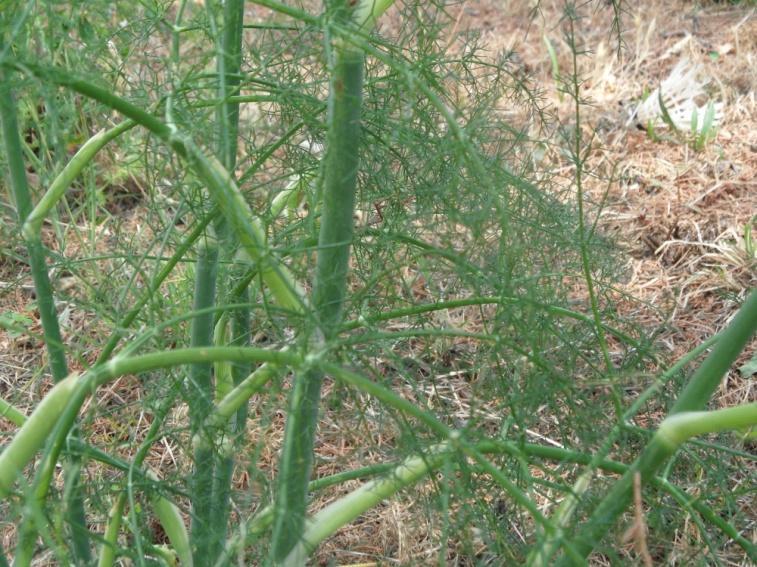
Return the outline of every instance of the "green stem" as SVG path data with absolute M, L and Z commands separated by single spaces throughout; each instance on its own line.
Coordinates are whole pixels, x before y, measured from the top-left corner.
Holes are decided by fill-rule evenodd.
M 322 509 L 309 521 L 300 541 L 287 558 L 284 564 L 293 567 L 303 565 L 312 551 L 325 539 L 341 527 L 354 520 L 365 512 L 404 488 L 415 483 L 438 467 L 452 450 L 450 443 L 444 443 L 432 448 L 425 454 L 408 458 L 386 476 L 366 483 Z
M 0 121 L 2 122 L 3 136 L 10 175 L 10 185 L 17 210 L 19 226 L 23 226 L 32 211 L 32 201 L 27 181 L 19 130 L 16 115 L 16 108 L 10 88 L 10 83 L 8 75 L 0 70 Z M 44 249 L 38 238 L 27 245 L 40 315 L 49 357 L 51 372 L 55 381 L 61 381 L 68 373 L 64 350 L 46 262 Z
M 757 402 L 711 411 L 697 411 L 677 413 L 664 420 L 660 425 L 655 435 L 668 444 L 673 450 L 677 450 L 689 438 L 703 434 L 714 433 L 730 430 L 744 429 L 757 425 Z
M 688 364 L 703 353 L 720 339 L 719 334 L 704 341 L 681 358 L 673 365 L 660 375 L 658 379 L 643 392 L 635 400 L 608 434 L 600 447 L 593 455 L 586 468 L 579 476 L 574 485 L 573 491 L 567 496 L 554 515 L 555 521 L 558 525 L 565 523 L 570 519 L 583 491 L 587 489 L 594 472 L 613 447 L 619 435 L 628 425 L 644 404 Z M 542 543 L 541 548 L 533 552 L 533 561 L 549 559 L 560 544 L 560 538 L 546 538 Z
M 246 406 L 250 397 L 256 393 L 279 372 L 279 368 L 273 364 L 264 364 L 257 369 L 246 378 L 237 384 L 236 387 L 227 394 L 216 404 L 211 414 L 206 421 L 206 428 L 211 429 L 217 429 L 230 419 L 236 414 L 246 411 Z
M 593 456 L 584 453 L 552 446 L 497 440 L 493 440 L 478 442 L 473 448 L 481 453 L 496 454 L 508 454 L 518 458 L 525 455 L 562 463 L 572 463 L 586 465 L 594 460 Z M 673 485 L 660 477 L 655 477 L 652 483 L 673 495 L 676 500 L 687 499 L 686 504 L 732 539 L 753 557 L 754 553 L 754 546 L 736 531 L 733 526 L 713 512 L 708 506 L 696 499 L 688 499 Z M 309 491 L 315 491 L 348 481 L 376 475 L 390 474 L 392 470 L 403 467 L 404 464 L 382 463 L 353 470 L 346 471 L 311 481 Z M 273 506 L 268 506 L 256 514 L 247 524 L 245 531 L 247 536 L 257 537 L 270 527 L 273 519 Z M 314 517 L 323 519 L 331 526 L 325 538 L 358 516 L 349 511 L 340 498 L 330 505 L 343 520 L 337 521 L 333 518 L 323 517 L 320 512 Z M 216 565 L 224 565 L 236 550 L 247 544 L 244 533 L 230 541 Z M 597 462 L 598 468 L 611 473 L 622 474 L 628 470 L 628 465 L 615 461 L 602 459 Z M 433 466 L 428 467 L 426 474 L 432 473 L 438 463 L 431 458 L 425 461 Z M 312 519 L 308 522 L 309 530 L 317 530 L 319 522 Z M 396 483 L 397 492 L 409 484 Z M 361 512 L 365 512 L 371 506 L 361 506 Z M 384 494 L 384 498 L 392 497 L 391 491 Z M 407 462 L 412 462 L 420 457 L 410 457 Z M 352 492 L 343 498 L 354 499 Z M 376 481 L 370 481 L 367 485 L 375 485 Z M 356 490 L 366 492 L 362 487 Z M 355 504 L 360 505 L 359 499 Z
M 64 380 L 68 373 L 66 358 L 43 246 L 39 238 L 27 242 L 27 247 L 41 321 L 53 380 L 58 383 Z M 17 210 L 19 224 L 21 228 L 32 211 L 32 200 L 27 181 L 15 103 L 7 74 L 0 68 L 0 119 L 10 175 L 10 184 Z M 70 525 L 75 557 L 84 562 L 89 561 L 91 556 L 86 525 L 82 493 L 78 486 L 79 475 L 66 475 L 71 485 L 66 492 L 67 498 L 64 515 Z M 78 463 L 72 461 L 66 466 L 71 470 L 78 470 Z
M 188 533 L 179 509 L 174 503 L 158 494 L 154 494 L 151 499 L 154 511 L 160 522 L 179 559 L 181 567 L 192 567 L 194 563 L 192 550 Z M 155 474 L 148 470 L 148 475 L 157 482 L 158 478 Z
M 5 447 L 0 455 L 0 499 L 8 495 L 18 474 L 31 460 L 36 452 L 43 444 L 55 424 L 55 420 L 51 416 L 59 415 L 63 410 L 76 389 L 77 383 L 77 376 L 73 375 L 57 383 L 44 397 L 30 417 L 26 419 L 24 423 L 14 436 L 9 445 Z
M 166 278 L 172 273 L 174 268 L 200 237 L 205 234 L 205 230 L 211 222 L 215 222 L 220 212 L 220 208 L 216 205 L 199 221 L 195 225 L 191 232 L 186 236 L 170 258 L 150 281 L 150 287 L 119 322 L 98 358 L 97 363 L 101 363 L 108 359 L 117 346 L 124 332 L 134 321 L 142 309 L 158 290 Z M 276 149 L 280 147 L 302 128 L 303 123 L 298 123 L 275 142 L 271 144 L 248 170 L 246 175 L 251 175 L 260 169 L 267 161 Z M 249 282 L 240 281 L 240 285 L 236 286 L 230 296 L 241 294 Z M 250 269 L 250 281 L 257 272 Z
M 26 422 L 26 417 L 24 413 L 5 400 L 0 398 L 0 416 L 8 420 L 19 428 Z
M 367 393 L 389 406 L 407 415 L 414 417 L 430 428 L 433 432 L 446 439 L 454 441 L 455 446 L 478 462 L 511 497 L 529 511 L 535 521 L 541 525 L 549 533 L 554 531 L 550 523 L 527 496 L 497 468 L 487 460 L 471 445 L 461 437 L 459 432 L 452 430 L 431 414 L 425 411 L 383 386 L 363 376 L 332 364 L 322 363 L 321 368 L 339 380 L 351 385 L 363 392 Z
M 39 413 L 39 407 L 15 436 L 24 435 L 24 428 L 30 430 L 29 435 L 36 443 L 14 443 L 15 439 L 0 455 L 0 477 L 6 473 L 7 462 L 16 464 L 8 469 L 13 471 L 11 481 L 29 461 L 32 455 L 48 440 L 32 488 L 42 499 L 47 492 L 61 452 L 65 446 L 68 433 L 72 428 L 79 410 L 84 402 L 98 386 L 125 374 L 132 374 L 196 363 L 211 364 L 218 361 L 270 363 L 283 366 L 298 366 L 303 363 L 301 357 L 289 352 L 279 352 L 247 347 L 207 347 L 161 351 L 133 357 L 116 357 L 100 365 L 94 366 L 75 382 L 75 389 L 65 396 L 65 400 L 57 399 L 56 411 L 51 413 L 60 417 L 52 421 L 47 413 L 39 425 L 28 425 L 35 413 Z
M 132 470 L 134 466 L 134 462 L 130 463 L 117 457 L 115 457 L 97 448 L 87 444 L 78 439 L 68 439 L 69 449 L 72 453 L 92 459 L 111 467 L 124 472 L 128 472 Z M 13 424 L 20 428 L 26 423 L 27 419 L 25 414 L 4 400 L 0 399 L 0 415 L 7 418 L 11 419 Z M 141 470 L 135 470 L 134 472 L 140 482 L 149 484 L 149 480 Z M 2 408 L 6 408 L 7 413 L 3 414 Z
M 213 483 L 213 446 L 207 442 L 208 434 L 204 427 L 204 423 L 211 411 L 213 402 L 212 367 L 208 362 L 197 362 L 190 367 L 187 386 L 187 401 L 189 410 L 190 430 L 195 439 L 202 441 L 194 444 L 193 471 L 190 482 L 192 498 L 192 517 L 191 530 L 193 546 L 194 561 L 199 565 L 207 564 L 211 547 L 213 529 L 210 514 L 213 501 L 212 487 Z M 210 346 L 213 342 L 214 317 L 212 311 L 206 309 L 214 307 L 218 252 L 218 247 L 215 238 L 206 236 L 200 243 L 195 277 L 193 310 L 207 310 L 206 312 L 192 319 L 190 343 L 191 347 L 198 348 Z
M 520 297 L 501 297 L 475 297 L 436 302 L 431 304 L 421 304 L 370 315 L 366 317 L 361 316 L 359 319 L 346 322 L 340 327 L 342 332 L 363 327 L 369 327 L 376 323 L 416 315 L 424 314 L 432 312 L 469 306 L 494 305 L 516 305 L 524 302 L 542 309 L 552 314 L 584 322 L 593 326 L 594 322 L 593 318 L 582 313 L 558 306 L 543 303 Z M 638 348 L 640 343 L 620 330 L 603 323 L 604 329 L 627 345 Z
M 362 31 L 369 32 L 374 27 L 377 20 L 394 2 L 394 0 L 360 0 L 357 5 L 353 14 L 352 18 Z
M 219 214 L 219 210 L 216 206 L 204 216 L 195 226 L 189 234 L 185 237 L 169 259 L 155 276 L 151 278 L 149 287 L 134 305 L 120 321 L 103 348 L 97 360 L 97 364 L 105 363 L 117 346 L 126 329 L 132 324 L 139 314 L 142 308 L 146 305 L 159 289 L 165 279 L 172 274 L 175 267 L 198 240 L 204 235 L 209 224 L 214 221 Z
M 237 159 L 239 120 L 239 103 L 229 99 L 238 93 L 241 74 L 244 9 L 244 0 L 226 0 L 223 4 L 223 26 L 217 59 L 218 81 L 218 98 L 222 100 L 217 110 L 218 142 L 217 154 L 226 169 L 233 175 Z M 226 449 L 231 440 L 223 438 L 233 433 L 235 443 L 243 436 L 246 418 L 246 406 L 240 407 L 232 425 L 225 424 L 215 436 L 221 438 L 220 448 L 214 452 L 212 497 L 209 519 L 212 532 L 209 550 L 197 564 L 212 564 L 221 552 L 226 533 L 230 507 L 231 485 L 234 463 L 233 452 Z M 250 307 L 234 309 L 229 315 L 231 319 L 231 335 L 229 343 L 235 346 L 246 346 L 250 339 Z M 247 377 L 251 369 L 249 363 L 238 363 L 231 366 L 231 382 L 236 386 Z M 227 298 L 230 303 L 249 303 L 248 286 L 239 289 L 232 285 Z M 237 245 L 228 239 L 224 244 L 224 260 L 230 260 Z M 238 279 L 244 274 L 244 268 L 234 265 L 231 276 Z M 225 226 L 216 228 L 225 236 Z
M 722 378 L 757 329 L 757 290 L 753 290 L 727 329 L 723 331 L 713 350 L 696 371 L 670 411 L 671 416 L 685 412 L 696 412 L 704 407 L 719 384 Z M 641 473 L 642 481 L 648 482 L 677 449 L 669 441 L 659 435 L 655 435 L 629 469 L 614 485 L 596 508 L 587 521 L 579 529 L 576 536 L 576 547 L 583 557 L 587 557 L 626 508 L 632 495 L 633 478 L 636 472 Z
M 98 567 L 112 567 L 115 561 L 119 534 L 123 512 L 127 498 L 126 492 L 121 492 L 116 499 L 111 508 L 108 515 L 108 521 L 105 533 L 103 535 L 103 540 L 98 560 Z
M 323 200 L 316 270 L 312 302 L 316 321 L 315 349 L 319 349 L 337 333 L 341 318 L 346 288 L 350 249 L 353 232 L 353 220 L 358 164 L 364 57 L 362 51 L 336 46 L 330 85 L 327 144 L 324 162 Z M 315 430 L 317 422 L 323 372 L 318 368 L 309 368 L 297 376 L 290 400 L 278 478 L 271 557 L 275 564 L 285 560 L 301 538 L 306 510 L 308 485 L 312 466 Z
M 614 368 L 609 353 L 599 310 L 597 295 L 595 290 L 589 253 L 585 223 L 583 184 L 584 164 L 581 126 L 581 108 L 582 100 L 578 75 L 578 50 L 573 47 L 572 52 L 573 71 L 572 75 L 571 93 L 574 103 L 574 111 L 575 125 L 573 126 L 574 134 L 572 153 L 575 167 L 575 183 L 577 196 L 579 241 L 582 268 L 590 301 L 591 310 L 595 321 L 595 332 L 608 374 L 614 374 Z M 569 18 L 569 31 L 571 42 L 574 37 L 573 19 Z M 619 404 L 617 406 L 617 417 L 620 418 Z
M 166 534 L 185 565 L 192 565 L 192 558 L 186 529 L 175 505 L 166 498 L 158 486 L 158 479 L 154 472 L 148 469 L 144 472 L 140 469 L 153 444 L 159 439 L 161 428 L 170 410 L 174 405 L 175 395 L 167 397 L 154 414 L 151 426 L 133 459 L 123 470 L 127 473 L 127 490 L 121 491 L 112 507 L 100 552 L 98 567 L 111 567 L 116 559 L 117 541 L 122 519 L 122 512 L 128 497 L 131 507 L 132 520 L 135 525 L 134 495 L 135 477 L 139 478 L 141 488 L 151 488 L 151 499 L 154 511 L 163 525 Z M 138 537 L 135 541 L 138 553 L 141 549 L 141 541 Z M 177 518 L 181 521 L 180 527 L 176 522 Z
M 41 229 L 45 219 L 64 194 L 66 190 L 101 149 L 111 141 L 135 126 L 136 122 L 127 120 L 108 130 L 102 130 L 90 138 L 76 153 L 56 177 L 46 192 L 25 220 L 22 231 L 26 240 L 36 240 L 40 238 Z

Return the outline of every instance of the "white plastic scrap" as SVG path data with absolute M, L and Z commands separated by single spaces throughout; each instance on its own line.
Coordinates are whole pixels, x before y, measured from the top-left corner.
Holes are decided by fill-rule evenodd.
M 664 112 L 660 104 L 660 97 L 673 125 L 679 130 L 700 133 L 704 127 L 713 128 L 719 125 L 723 118 L 724 102 L 709 101 L 700 106 L 694 99 L 706 99 L 705 87 L 710 83 L 710 79 L 704 75 L 700 66 L 692 63 L 687 59 L 681 59 L 673 69 L 668 77 L 644 100 L 638 104 L 631 114 L 627 125 L 635 124 L 645 129 L 650 122 L 655 128 L 668 126 L 663 117 Z M 710 103 L 714 108 L 714 116 L 710 124 L 705 125 L 705 117 Z

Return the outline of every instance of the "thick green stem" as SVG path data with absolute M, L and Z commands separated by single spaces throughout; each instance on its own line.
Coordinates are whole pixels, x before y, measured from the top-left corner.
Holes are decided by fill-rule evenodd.
M 364 56 L 363 52 L 339 46 L 336 50 L 330 86 L 327 145 L 324 166 L 322 215 L 312 304 L 317 325 L 312 347 L 317 350 L 336 335 L 341 319 L 346 288 L 350 249 L 353 232 L 353 220 L 358 164 Z M 271 558 L 274 563 L 280 563 L 287 558 L 302 536 L 307 502 L 307 492 L 312 466 L 314 440 L 318 414 L 323 373 L 319 368 L 309 368 L 297 376 L 290 400 L 278 479 Z
M 26 420 L 26 416 L 14 406 L 5 400 L 0 398 L 0 417 L 5 418 L 18 427 L 22 426 Z
M 55 382 L 63 381 L 68 373 L 65 353 L 43 246 L 38 237 L 27 242 L 27 247 L 41 321 L 52 375 Z M 15 102 L 11 91 L 9 78 L 4 71 L 0 68 L 0 119 L 10 175 L 10 184 L 17 209 L 19 227 L 23 226 L 32 211 L 32 201 L 26 176 Z M 86 526 L 82 495 L 78 485 L 79 474 L 66 475 L 69 483 L 65 513 L 66 519 L 70 525 L 75 556 L 81 561 L 88 562 L 91 556 Z M 78 463 L 72 461 L 67 465 L 71 471 L 78 470 Z
M 106 529 L 103 535 L 103 541 L 98 559 L 98 563 L 97 567 L 112 567 L 115 563 L 119 531 L 121 526 L 122 516 L 127 498 L 126 492 L 121 492 L 117 497 L 110 510 L 108 516 L 108 521 Z
M 219 159 L 229 171 L 233 172 L 236 162 L 238 142 L 239 108 L 239 101 L 229 99 L 237 95 L 241 76 L 243 20 L 244 10 L 244 0 L 226 0 L 223 4 L 223 30 L 219 47 L 220 51 L 217 58 L 218 82 L 218 97 L 221 101 L 218 107 L 217 118 L 219 137 L 217 154 Z
M 179 559 L 181 567 L 193 567 L 193 555 L 188 534 L 180 510 L 174 503 L 158 494 L 154 494 L 151 499 L 153 508 L 171 544 Z M 158 481 L 157 476 L 148 469 L 148 474 L 153 480 Z
M 50 281 L 47 268 L 44 249 L 38 237 L 28 244 L 28 250 L 37 299 L 37 304 L 44 333 L 51 371 L 54 381 L 61 381 L 68 373 L 64 350 Z M 7 74 L 0 71 L 0 116 L 2 123 L 3 137 L 10 175 L 10 185 L 17 210 L 19 226 L 22 226 L 32 211 L 32 202 L 27 180 L 19 131 L 16 115 L 16 109 Z
M 720 432 L 730 430 L 745 429 L 757 425 L 757 402 L 711 411 L 685 412 L 674 414 L 663 421 L 656 434 L 662 441 L 666 442 L 675 450 L 686 441 L 692 437 L 703 434 Z
M 271 364 L 264 364 L 258 368 L 221 399 L 217 403 L 207 421 L 206 427 L 210 429 L 215 429 L 220 427 L 236 414 L 240 416 L 240 412 L 246 412 L 246 406 L 250 397 L 256 393 L 272 378 L 279 372 L 279 368 L 275 365 Z
M 208 564 L 213 529 L 210 514 L 213 501 L 212 487 L 213 483 L 213 451 L 204 424 L 213 406 L 212 366 L 208 363 L 198 362 L 191 366 L 187 383 L 187 400 L 189 409 L 190 429 L 194 439 L 199 441 L 194 443 L 194 468 L 190 482 L 192 498 L 192 522 L 191 527 L 194 561 L 199 565 Z M 200 243 L 195 275 L 194 296 L 194 310 L 203 310 L 215 305 L 215 292 L 218 261 L 218 247 L 215 238 L 207 237 Z M 210 346 L 213 341 L 213 332 L 214 324 L 212 310 L 192 318 L 190 343 L 193 348 Z
M 322 509 L 309 521 L 301 540 L 286 559 L 285 564 L 292 567 L 303 565 L 312 551 L 326 538 L 340 528 L 358 517 L 387 498 L 392 496 L 402 489 L 415 483 L 438 467 L 452 450 L 448 442 L 430 449 L 427 454 L 410 457 L 384 477 L 366 483 Z
M 237 94 L 241 75 L 244 4 L 243 0 L 226 0 L 223 4 L 223 27 L 219 43 L 219 52 L 217 58 L 218 84 L 218 98 L 223 102 L 218 106 L 217 117 L 218 141 L 217 156 L 233 177 L 237 159 L 239 120 L 239 103 L 229 99 Z M 231 485 L 234 464 L 233 453 L 225 448 L 242 436 L 246 418 L 246 406 L 239 409 L 232 424 L 224 424 L 216 438 L 220 437 L 220 446 L 214 452 L 212 497 L 209 520 L 212 532 L 210 546 L 203 565 L 214 561 L 220 553 L 225 538 L 230 507 Z M 227 315 L 231 317 L 231 335 L 229 343 L 235 346 L 244 346 L 250 343 L 250 308 L 237 308 Z M 251 368 L 249 363 L 238 363 L 230 366 L 231 382 L 236 386 L 247 377 Z M 231 260 L 239 242 L 232 242 L 225 226 L 217 226 L 217 230 L 224 238 L 224 260 Z M 240 304 L 249 302 L 248 287 L 237 288 L 232 285 L 226 301 Z M 245 268 L 235 265 L 232 269 L 232 277 L 238 279 L 244 274 Z
M 64 194 L 66 190 L 92 160 L 97 153 L 111 141 L 135 126 L 136 122 L 127 120 L 108 130 L 102 130 L 90 138 L 76 153 L 57 176 L 43 196 L 25 220 L 23 226 L 24 237 L 28 240 L 40 239 L 40 232 L 44 221 Z
M 729 327 L 725 330 L 710 354 L 702 363 L 680 395 L 670 412 L 671 415 L 687 412 L 694 412 L 703 409 L 725 374 L 757 329 L 757 290 L 753 290 L 749 295 Z M 576 532 L 575 547 L 584 557 L 588 556 L 628 505 L 632 496 L 633 478 L 636 472 L 641 473 L 643 482 L 648 482 L 675 451 L 676 447 L 663 437 L 655 435 L 626 473 L 615 484 L 603 499 L 583 526 Z
M 77 376 L 73 375 L 68 378 L 57 383 L 44 397 L 30 417 L 26 419 L 23 425 L 13 438 L 11 442 L 0 454 L 0 498 L 4 497 L 9 493 L 18 474 L 32 458 L 39 448 L 44 442 L 55 425 L 55 420 L 51 416 L 59 415 L 65 408 L 77 385 Z

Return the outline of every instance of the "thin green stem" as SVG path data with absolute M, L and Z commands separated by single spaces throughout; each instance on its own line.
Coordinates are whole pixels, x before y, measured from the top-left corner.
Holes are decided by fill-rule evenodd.
M 137 514 L 134 508 L 134 496 L 135 478 L 139 479 L 141 487 L 151 489 L 153 503 L 165 511 L 169 505 L 162 502 L 166 499 L 157 488 L 158 482 L 157 476 L 150 470 L 143 471 L 141 467 L 155 441 L 159 439 L 161 428 L 175 400 L 175 395 L 167 398 L 153 415 L 153 420 L 143 442 L 140 445 L 132 461 L 125 466 L 122 470 L 127 473 L 127 490 L 121 491 L 112 506 L 102 544 L 98 563 L 98 567 L 110 567 L 114 563 L 116 556 L 117 541 L 122 521 L 122 513 L 128 497 L 131 507 L 131 515 Z M 172 526 L 165 529 L 171 541 L 177 536 L 180 540 L 181 530 Z M 166 514 L 167 521 L 171 521 L 175 517 L 171 514 Z M 180 543 L 174 547 L 182 548 L 184 544 Z M 138 537 L 136 543 L 138 547 L 141 545 Z M 191 552 L 188 556 L 191 565 Z
M 501 297 L 473 297 L 412 306 L 369 315 L 344 323 L 341 327 L 342 332 L 363 327 L 369 327 L 380 322 L 438 311 L 470 306 L 495 305 L 516 305 L 520 303 L 527 303 L 543 309 L 552 314 L 569 318 L 594 325 L 594 320 L 585 314 L 562 307 L 534 301 L 527 298 L 499 296 Z M 619 329 L 603 324 L 604 329 L 627 345 L 635 348 L 639 348 L 640 343 Z
M 600 313 L 597 295 L 594 285 L 585 224 L 584 196 L 583 191 L 584 160 L 582 156 L 584 152 L 581 126 L 581 101 L 580 84 L 578 78 L 578 51 L 576 45 L 571 46 L 573 69 L 571 87 L 571 94 L 574 104 L 574 117 L 575 121 L 572 152 L 575 169 L 575 182 L 578 210 L 578 220 L 579 240 L 582 268 L 595 324 L 595 332 L 608 374 L 614 374 L 614 367 L 610 357 Z M 574 26 L 574 19 L 568 16 L 569 36 L 571 42 L 575 41 Z
M 117 547 L 123 512 L 127 498 L 126 492 L 121 492 L 116 498 L 109 511 L 107 524 L 99 554 L 97 567 L 111 567 L 115 563 Z
M 449 428 L 432 415 L 379 384 L 358 374 L 329 363 L 321 363 L 323 370 L 338 379 L 357 388 L 361 391 L 369 394 L 389 406 L 407 415 L 414 417 L 427 426 L 436 434 L 446 439 L 452 440 L 456 446 L 475 460 L 520 504 L 530 512 L 533 518 L 549 532 L 553 531 L 550 522 L 541 513 L 532 501 L 498 469 L 461 437 L 460 433 Z

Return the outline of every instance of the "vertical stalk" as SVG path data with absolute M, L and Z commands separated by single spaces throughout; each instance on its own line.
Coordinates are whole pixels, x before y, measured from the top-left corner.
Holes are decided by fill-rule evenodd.
M 209 564 L 208 557 L 213 529 L 210 516 L 213 499 L 212 491 L 214 462 L 212 443 L 203 425 L 212 408 L 213 402 L 212 367 L 210 363 L 200 362 L 192 365 L 189 370 L 187 399 L 189 408 L 190 428 L 193 437 L 194 459 L 194 468 L 190 482 L 192 503 L 192 517 L 191 532 L 194 560 L 197 565 Z M 211 308 L 215 303 L 215 291 L 217 275 L 218 246 L 215 238 L 207 236 L 199 243 L 198 258 L 196 266 L 193 309 L 196 311 Z M 207 312 L 192 319 L 190 343 L 192 347 L 205 347 L 212 345 L 214 321 L 213 312 Z
M 218 107 L 216 118 L 218 135 L 217 156 L 230 175 L 234 177 L 238 145 L 239 115 L 239 103 L 229 101 L 229 97 L 238 94 L 242 56 L 242 46 L 244 11 L 244 0 L 226 0 L 223 4 L 222 27 L 217 58 L 218 88 L 218 97 L 221 103 Z M 208 558 L 213 562 L 221 552 L 226 534 L 230 506 L 231 484 L 234 466 L 233 451 L 228 450 L 243 434 L 246 418 L 246 405 L 237 412 L 232 424 L 224 424 L 220 433 L 221 444 L 214 454 L 212 500 L 209 516 L 212 533 Z M 231 333 L 229 344 L 236 346 L 248 346 L 250 333 L 250 308 L 238 308 L 231 313 Z M 224 264 L 232 264 L 230 278 L 236 279 L 243 276 L 245 268 L 233 265 L 233 254 L 239 244 L 227 227 L 224 219 L 216 225 L 217 232 L 222 239 Z M 229 286 L 230 291 L 226 300 L 232 304 L 249 303 L 248 287 Z M 242 362 L 231 365 L 231 376 L 235 386 L 248 376 L 251 370 L 251 364 Z
M 238 445 L 243 440 L 247 416 L 247 402 L 236 411 L 231 423 L 222 428 L 221 434 L 222 440 L 219 451 L 216 455 L 216 460 L 214 472 L 212 522 L 215 531 L 213 542 L 212 556 L 214 560 L 220 555 L 226 535 L 230 506 L 231 484 L 234 466 L 233 451 L 229 452 L 226 447 L 232 448 Z M 232 313 L 230 346 L 249 346 L 250 338 L 250 308 L 238 308 Z M 247 362 L 231 363 L 231 375 L 234 386 L 238 385 L 250 375 L 251 365 Z M 249 299 L 248 288 L 244 287 L 231 297 L 232 303 L 247 303 Z
M 757 329 L 757 290 L 752 290 L 745 302 L 710 354 L 696 371 L 670 411 L 670 415 L 686 412 L 698 411 L 704 408 L 725 374 Z M 578 531 L 575 538 L 575 548 L 586 558 L 601 540 L 630 502 L 634 476 L 637 471 L 641 473 L 642 481 L 649 482 L 658 470 L 677 449 L 664 435 L 656 434 L 647 445 L 637 459 L 614 485 L 596 508 L 588 520 Z
M 40 316 L 52 375 L 56 382 L 64 378 L 68 373 L 61 335 L 45 258 L 45 253 L 39 235 L 27 241 L 27 246 Z M 0 69 L 0 116 L 2 120 L 3 136 L 10 175 L 10 185 L 17 210 L 20 228 L 32 210 L 32 203 L 27 181 L 17 120 L 15 103 L 10 88 L 8 76 Z
M 37 300 L 52 377 L 56 383 L 65 379 L 68 374 L 66 359 L 42 242 L 38 234 L 34 238 L 26 241 Z M 3 137 L 10 175 L 10 184 L 17 210 L 20 229 L 32 210 L 32 202 L 27 180 L 19 131 L 16 108 L 7 74 L 0 69 L 0 119 L 2 123 Z M 66 519 L 71 529 L 75 558 L 85 563 L 89 561 L 91 556 L 81 491 L 79 485 L 78 460 L 70 459 L 67 468 L 78 473 L 66 475 L 69 486 L 66 491 L 69 497 L 65 511 Z
M 192 535 L 194 547 L 194 559 L 197 564 L 210 564 L 220 552 L 225 535 L 229 509 L 230 484 L 233 470 L 233 458 L 229 451 L 214 448 L 214 433 L 206 430 L 204 424 L 210 409 L 204 405 L 197 415 L 198 420 L 194 438 L 199 440 L 195 454 L 195 480 L 193 484 L 193 497 L 198 503 L 193 515 Z M 221 33 L 217 62 L 219 105 L 216 118 L 217 126 L 217 157 L 232 177 L 236 163 L 239 112 L 238 104 L 227 101 L 238 87 L 240 76 L 244 2 L 240 0 L 229 0 L 223 4 L 223 29 Z M 249 340 L 249 309 L 241 309 L 233 314 L 231 345 L 244 346 Z M 215 232 L 222 244 L 224 262 L 230 260 L 237 243 L 233 242 L 228 224 L 223 217 L 219 217 L 215 225 Z M 238 384 L 249 374 L 250 365 L 244 363 L 232 366 L 232 379 Z M 205 255 L 206 260 L 213 263 L 213 281 L 217 278 L 218 256 L 218 244 L 212 257 Z M 249 299 L 245 288 L 229 299 L 232 303 L 245 302 Z M 208 327 L 203 333 L 203 340 L 212 341 L 213 320 L 211 316 L 206 323 Z M 207 384 L 203 384 L 204 392 L 211 400 L 212 383 L 208 375 Z M 235 429 L 242 429 L 245 415 L 241 410 Z M 202 266 L 208 278 L 210 266 Z M 213 14 L 209 10 L 209 17 L 214 27 Z M 209 298 L 208 308 L 216 300 Z
M 346 288 L 350 248 L 353 232 L 353 218 L 357 177 L 364 57 L 363 52 L 335 41 L 334 59 L 330 83 L 327 144 L 324 166 L 322 214 L 312 304 L 316 328 L 310 349 L 320 350 L 335 334 L 340 323 Z M 302 537 L 307 501 L 307 489 L 311 473 L 314 440 L 318 414 L 323 373 L 320 369 L 310 368 L 297 375 L 290 400 L 278 478 L 271 555 L 271 562 L 278 564 L 283 562 Z
M 189 482 L 191 502 L 191 543 L 194 563 L 200 565 L 211 564 L 212 545 L 214 528 L 211 516 L 213 505 L 214 450 L 212 440 L 204 425 L 213 405 L 212 364 L 199 362 L 191 365 L 188 376 L 187 393 L 190 427 L 193 443 L 193 471 Z M 216 216 L 213 234 L 207 234 L 198 242 L 198 256 L 195 268 L 194 298 L 193 309 L 198 310 L 209 309 L 215 305 L 219 247 L 217 237 L 223 238 L 227 224 Z M 214 316 L 209 311 L 192 319 L 190 343 L 191 347 L 207 347 L 213 343 Z M 180 58 L 180 37 L 181 23 L 187 4 L 186 0 L 181 0 L 174 24 L 171 55 L 172 63 L 171 68 L 172 80 L 179 70 Z M 208 15 L 211 25 L 214 26 L 213 7 L 208 6 Z M 167 103 L 167 115 L 170 121 L 171 96 Z
M 607 371 L 612 376 L 614 368 L 610 357 L 603 325 L 601 319 L 596 291 L 594 285 L 586 232 L 583 187 L 583 178 L 585 157 L 589 153 L 583 151 L 583 146 L 581 128 L 581 103 L 580 83 L 578 77 L 578 49 L 575 44 L 574 21 L 574 15 L 569 13 L 569 38 L 571 47 L 573 68 L 570 94 L 574 102 L 574 109 L 575 127 L 572 151 L 575 165 L 575 180 L 577 197 L 580 251 L 581 261 L 592 313 L 595 325 L 595 332 Z M 616 403 L 617 416 L 620 420 L 620 406 Z
M 242 57 L 241 53 L 242 43 L 244 4 L 243 0 L 226 0 L 223 4 L 223 26 L 220 49 L 217 61 L 219 99 L 221 100 L 217 113 L 217 119 L 219 136 L 217 154 L 220 161 L 229 172 L 233 173 L 236 162 L 238 139 L 239 111 L 239 103 L 228 101 L 229 97 L 238 94 Z

